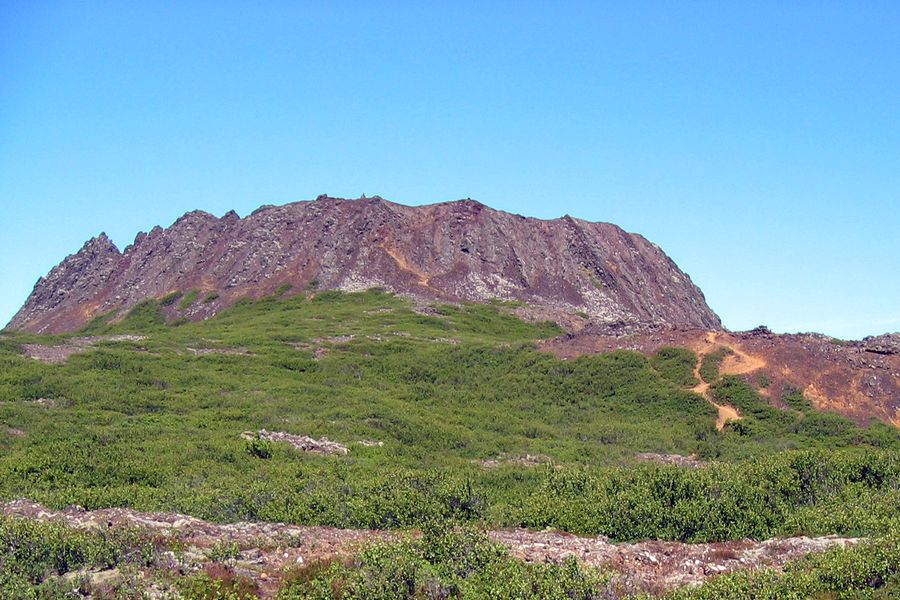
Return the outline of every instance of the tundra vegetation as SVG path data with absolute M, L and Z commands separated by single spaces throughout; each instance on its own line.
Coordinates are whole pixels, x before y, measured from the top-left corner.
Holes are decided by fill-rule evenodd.
M 381 291 L 288 294 L 287 288 L 271 298 L 242 301 L 210 321 L 164 323 L 161 306 L 189 309 L 200 295 L 192 290 L 139 304 L 120 322 L 104 314 L 79 335 L 133 334 L 144 337 L 100 341 L 61 364 L 40 363 L 23 355 L 23 344 L 62 344 L 68 337 L 5 332 L 0 341 L 0 498 L 25 498 L 50 506 L 116 507 L 179 512 L 218 522 L 256 520 L 355 528 L 423 530 L 423 537 L 373 545 L 354 559 L 297 571 L 281 591 L 284 598 L 523 597 L 596 598 L 605 590 L 606 576 L 574 563 L 529 566 L 516 561 L 478 531 L 498 527 L 554 528 L 577 534 L 601 534 L 616 540 L 717 541 L 802 534 L 863 536 L 869 542 L 792 564 L 786 573 L 763 571 L 721 577 L 675 598 L 801 597 L 854 590 L 866 598 L 898 591 L 897 535 L 900 531 L 900 436 L 897 429 L 877 422 L 863 428 L 837 415 L 817 412 L 792 389 L 782 400 L 785 410 L 771 407 L 748 380 L 717 374 L 724 353 L 709 354 L 700 369 L 716 401 L 736 406 L 744 418 L 716 431 L 716 409 L 692 391 L 697 356 L 684 348 L 664 348 L 650 358 L 627 350 L 564 361 L 535 349 L 534 341 L 561 333 L 553 323 L 525 323 L 502 304 L 420 307 Z M 87 566 L 151 564 L 165 544 L 130 533 L 119 538 L 5 519 L 0 524 L 0 597 L 56 597 L 57 576 Z M 300 452 L 287 444 L 242 438 L 240 433 L 264 429 L 333 440 L 351 449 L 345 456 Z M 241 582 L 202 576 L 187 581 L 181 591 L 187 598 L 252 596 Z M 709 464 L 699 470 L 643 463 L 634 457 L 642 452 L 696 455 Z M 530 455 L 547 456 L 551 463 L 535 467 L 512 459 L 486 470 L 484 460 Z

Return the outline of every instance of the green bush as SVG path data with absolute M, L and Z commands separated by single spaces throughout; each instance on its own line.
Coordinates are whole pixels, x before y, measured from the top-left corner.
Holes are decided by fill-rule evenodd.
M 23 590 L 40 585 L 52 577 L 65 574 L 86 567 L 108 569 L 124 564 L 151 565 L 155 559 L 156 546 L 152 540 L 137 531 L 117 528 L 101 532 L 76 531 L 57 524 L 37 522 L 33 520 L 0 516 L 0 597 L 7 598 L 32 597 Z
M 264 459 L 270 459 L 274 452 L 273 445 L 270 441 L 261 439 L 258 437 L 246 441 L 245 448 L 248 454 L 257 458 Z
M 182 297 L 182 292 L 178 291 L 173 291 L 159 299 L 158 304 L 161 306 L 170 306 L 174 304 L 178 300 Z
M 618 540 L 667 539 L 695 542 L 749 538 L 762 539 L 781 534 L 818 533 L 825 514 L 838 510 L 846 510 L 846 501 L 852 497 L 855 505 L 868 507 L 869 520 L 843 521 L 831 520 L 831 533 L 885 532 L 898 522 L 892 503 L 897 498 L 888 492 L 900 485 L 900 454 L 871 451 L 864 453 L 798 452 L 781 454 L 749 464 L 721 464 L 693 470 L 656 466 L 598 472 L 583 470 L 554 470 L 548 473 L 539 490 L 522 502 L 513 524 L 533 528 L 552 527 L 583 534 L 602 534 Z
M 804 424 L 801 413 L 772 409 L 741 379 L 725 377 L 713 390 L 740 407 L 746 418 L 718 433 L 714 428 L 716 412 L 704 399 L 661 375 L 659 370 L 686 371 L 688 354 L 676 351 L 663 363 L 629 351 L 562 360 L 535 349 L 534 340 L 559 334 L 557 325 L 522 322 L 504 304 L 439 306 L 429 316 L 416 313 L 408 301 L 380 292 L 246 300 L 207 321 L 172 327 L 162 325 L 159 303 L 148 302 L 123 322 L 104 326 L 106 332 L 144 334 L 141 342 L 107 341 L 58 364 L 44 364 L 0 348 L 0 423 L 27 436 L 0 435 L 0 498 L 27 498 L 56 508 L 76 504 L 89 508 L 126 506 L 141 510 L 175 511 L 215 521 L 264 520 L 345 527 L 410 528 L 437 518 L 492 526 L 530 524 L 632 539 L 642 537 L 709 539 L 765 534 L 785 527 L 852 528 L 875 534 L 889 523 L 880 484 L 866 479 L 858 496 L 844 495 L 844 482 L 806 505 L 787 498 L 785 506 L 768 506 L 759 498 L 756 469 L 783 451 L 818 450 L 825 464 L 849 460 L 856 449 L 880 448 L 884 456 L 897 455 L 898 429 L 877 423 L 867 428 Z M 239 434 L 263 429 L 337 440 L 350 448 L 348 455 L 325 456 L 246 442 Z M 692 454 L 726 463 L 702 470 L 728 484 L 724 491 L 703 476 L 674 469 L 650 476 L 646 466 L 632 470 L 638 452 Z M 588 500 L 549 493 L 560 479 L 585 477 Z M 840 500 L 875 506 L 872 518 L 838 519 L 835 508 Z M 66 338 L 4 333 L 11 342 L 56 344 Z M 734 524 L 693 514 L 723 510 Z M 527 456 L 538 456 L 553 469 L 528 466 Z M 771 472 L 793 477 L 791 468 L 773 466 Z M 601 498 L 606 485 L 619 504 Z M 733 506 L 749 506 L 746 520 Z
M 791 386 L 785 386 L 781 396 L 781 401 L 792 409 L 802 412 L 807 412 L 812 410 L 812 406 L 800 390 Z
M 892 534 L 881 539 L 863 543 L 856 547 L 831 550 L 818 556 L 814 554 L 789 564 L 782 573 L 771 569 L 738 572 L 712 579 L 698 588 L 680 590 L 667 596 L 668 600 L 743 600 L 749 598 L 769 599 L 842 598 L 896 598 L 900 593 L 900 536 Z
M 729 348 L 723 347 L 718 348 L 718 349 L 703 356 L 699 370 L 699 374 L 704 381 L 711 384 L 717 381 L 719 376 L 719 368 L 722 361 L 732 352 Z
M 235 542 L 220 541 L 213 544 L 209 549 L 206 554 L 209 559 L 215 562 L 227 562 L 235 559 L 240 556 L 240 550 L 239 545 Z
M 827 413 L 809 413 L 795 426 L 795 431 L 802 435 L 817 437 L 836 437 L 849 434 L 855 427 L 852 421 L 839 415 Z
M 698 383 L 693 373 L 697 360 L 696 354 L 685 348 L 663 347 L 650 360 L 652 367 L 665 379 L 683 387 L 693 387 Z
M 249 578 L 235 574 L 233 570 L 222 565 L 212 565 L 206 567 L 200 572 L 181 579 L 177 581 L 177 588 L 183 600 L 255 600 L 260 597 L 258 586 Z
M 101 330 L 96 331 L 96 333 L 105 333 L 112 330 L 145 332 L 159 329 L 165 322 L 165 318 L 161 308 L 162 304 L 154 300 L 144 300 L 133 307 L 128 313 L 121 323 Z M 178 298 L 175 298 L 171 301 L 173 302 Z
M 280 600 L 295 600 L 365 598 L 372 600 L 470 598 L 485 598 L 585 599 L 600 598 L 606 587 L 607 578 L 590 568 L 580 566 L 573 557 L 561 564 L 528 565 L 511 557 L 505 548 L 488 540 L 485 535 L 473 529 L 453 530 L 442 524 L 430 524 L 425 528 L 421 539 L 370 545 L 351 561 L 311 565 L 296 571 L 279 596 Z
M 194 289 L 185 294 L 178 306 L 178 311 L 183 311 L 189 309 L 193 305 L 197 298 L 199 294 L 199 290 Z

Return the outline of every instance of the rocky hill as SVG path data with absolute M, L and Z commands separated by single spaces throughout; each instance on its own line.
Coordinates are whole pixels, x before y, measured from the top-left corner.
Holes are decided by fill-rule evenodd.
M 612 224 L 582 221 L 568 216 L 553 220 L 540 220 L 497 211 L 469 199 L 412 208 L 375 197 L 350 200 L 321 196 L 314 201 L 262 207 L 243 219 L 232 211 L 220 218 L 201 211 L 188 212 L 167 229 L 155 227 L 121 251 L 102 233 L 39 280 L 29 298 L 9 324 L 10 329 L 41 333 L 76 332 L 101 314 L 121 317 L 142 300 L 196 290 L 200 299 L 177 316 L 192 319 L 206 319 L 244 297 L 259 297 L 290 288 L 291 292 L 332 289 L 350 291 L 377 287 L 426 301 L 519 301 L 529 317 L 555 320 L 568 326 L 577 323 L 644 325 L 720 330 L 719 317 L 707 306 L 702 292 L 657 245 Z
M 617 331 L 612 328 L 589 328 L 541 343 L 541 347 L 564 358 L 600 354 L 622 349 L 638 351 L 650 355 L 665 347 L 687 347 L 702 356 L 722 347 L 728 351 L 719 371 L 726 375 L 739 375 L 755 388 L 762 398 L 776 408 L 789 409 L 783 399 L 798 390 L 814 408 L 838 413 L 864 425 L 874 418 L 900 427 L 900 333 L 868 337 L 858 341 L 839 340 L 817 333 L 775 334 L 763 326 L 751 331 L 739 332 L 666 329 Z

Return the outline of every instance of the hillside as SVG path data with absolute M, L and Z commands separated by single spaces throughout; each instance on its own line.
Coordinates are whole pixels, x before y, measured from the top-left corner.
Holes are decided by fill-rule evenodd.
M 711 584 L 711 598 L 743 584 L 831 591 L 837 585 L 869 589 L 871 584 L 826 577 L 830 565 L 848 565 L 887 586 L 897 571 L 878 557 L 894 551 L 900 471 L 900 431 L 876 421 L 864 428 L 791 397 L 789 410 L 773 409 L 755 387 L 729 375 L 728 363 L 700 359 L 690 348 L 661 347 L 646 354 L 626 350 L 562 359 L 538 348 L 564 333 L 556 323 L 520 321 L 515 303 L 428 304 L 376 290 L 358 293 L 312 292 L 241 301 L 209 320 L 166 324 L 166 309 L 203 301 L 199 296 L 144 301 L 116 323 L 95 322 L 84 332 L 59 337 L 16 332 L 0 336 L 0 465 L 1 535 L 28 550 L 7 561 L 2 585 L 57 587 L 65 574 L 87 567 L 87 588 L 179 590 L 185 598 L 225 597 L 223 590 L 246 590 L 232 597 L 337 598 L 322 591 L 344 586 L 365 597 L 409 597 L 392 586 L 405 581 L 431 599 L 451 589 L 466 589 L 465 598 L 510 593 L 518 584 L 552 598 L 624 597 L 638 589 L 659 594 L 749 566 L 798 569 L 804 577 L 747 579 Z M 716 429 L 717 411 L 696 389 L 698 373 L 719 403 L 736 406 L 744 418 Z M 21 518 L 58 521 L 66 527 L 22 528 Z M 819 562 L 784 562 L 837 546 Z M 390 538 L 387 548 L 364 544 Z M 97 538 L 97 522 L 111 530 Z
M 121 252 L 101 235 L 43 277 L 0 340 L 0 596 L 25 599 L 139 597 L 200 599 L 497 598 L 774 598 L 850 592 L 894 594 L 900 587 L 900 431 L 897 427 L 900 357 L 896 335 L 846 342 L 812 334 L 725 331 L 695 285 L 656 246 L 613 225 L 564 218 L 546 222 L 498 212 L 469 200 L 414 208 L 375 199 L 322 199 L 260 209 L 244 219 L 190 212 L 167 229 L 156 228 Z
M 522 302 L 521 312 L 529 318 L 554 321 L 575 328 L 589 322 L 641 324 L 718 329 L 721 323 L 691 280 L 655 244 L 608 223 L 593 223 L 569 217 L 545 221 L 497 211 L 470 200 L 414 207 L 400 205 L 377 198 L 346 200 L 322 196 L 314 201 L 262 207 L 243 219 L 231 211 L 220 219 L 201 211 L 188 212 L 167 229 L 156 227 L 120 252 L 103 233 L 40 279 L 24 305 L 7 327 L 41 334 L 77 331 L 99 316 L 115 321 L 140 302 L 176 293 L 199 295 L 201 300 L 180 311 L 175 304 L 165 311 L 169 320 L 209 318 L 243 298 L 260 298 L 290 286 L 293 294 L 310 289 L 356 291 L 377 287 L 427 302 L 487 302 L 495 299 Z
M 900 427 L 900 336 L 893 334 L 871 337 L 858 341 L 839 340 L 819 334 L 775 334 L 763 327 L 745 332 L 661 329 L 633 333 L 604 330 L 587 330 L 543 342 L 540 347 L 564 358 L 601 354 L 619 350 L 631 350 L 651 355 L 666 347 L 685 347 L 699 354 L 723 352 L 721 367 L 723 374 L 738 376 L 772 406 L 782 409 L 792 408 L 786 399 L 795 398 L 820 410 L 838 413 L 864 425 L 874 418 Z

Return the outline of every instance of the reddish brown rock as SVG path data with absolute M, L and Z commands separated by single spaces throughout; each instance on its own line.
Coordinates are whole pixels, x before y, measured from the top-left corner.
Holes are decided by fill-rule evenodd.
M 689 347 L 700 355 L 724 346 L 733 352 L 722 362 L 721 373 L 741 376 L 758 390 L 774 407 L 787 408 L 781 397 L 800 390 L 814 408 L 839 413 L 864 426 L 874 418 L 900 427 L 900 333 L 888 334 L 857 341 L 845 341 L 814 333 L 788 334 L 775 334 L 763 327 L 746 332 L 709 331 L 662 328 L 643 331 L 613 331 L 608 328 L 587 328 L 581 332 L 542 342 L 539 347 L 566 359 L 584 355 L 605 353 L 617 350 L 631 350 L 650 355 L 667 346 Z
M 262 207 L 242 220 L 233 211 L 221 218 L 199 211 L 187 213 L 169 228 L 142 233 L 121 253 L 104 234 L 96 237 L 39 281 L 27 301 L 8 326 L 12 329 L 45 333 L 77 331 L 97 316 L 111 312 L 119 317 L 142 300 L 197 289 L 203 295 L 177 316 L 198 319 L 209 317 L 241 298 L 267 296 L 288 283 L 296 293 L 311 287 L 352 291 L 375 287 L 429 301 L 488 301 L 494 299 L 524 301 L 531 317 L 570 322 L 617 323 L 720 329 L 720 319 L 709 309 L 701 292 L 667 255 L 640 235 L 627 233 L 613 224 L 582 221 L 568 216 L 553 220 L 542 220 L 496 211 L 470 199 L 411 208 L 378 198 L 347 200 L 322 196 L 314 201 Z

